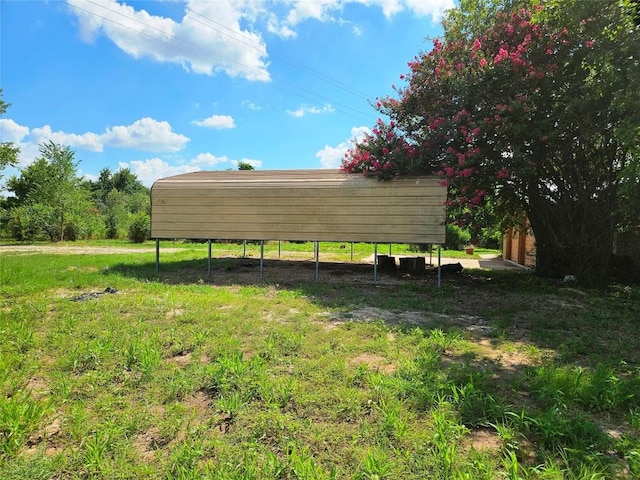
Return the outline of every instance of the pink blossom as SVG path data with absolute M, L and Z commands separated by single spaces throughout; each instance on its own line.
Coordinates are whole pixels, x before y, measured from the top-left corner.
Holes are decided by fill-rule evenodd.
M 442 117 L 438 117 L 436 118 L 431 120 L 429 126 L 430 130 L 434 130 L 444 123 L 444 118 Z
M 593 40 L 588 40 L 584 42 L 585 47 L 590 48 L 592 48 L 595 43 L 595 41 Z
M 389 153 L 389 149 L 387 147 L 383 147 L 382 150 L 383 155 L 388 155 Z
M 507 51 L 504 47 L 499 50 L 498 54 L 494 57 L 493 63 L 496 64 L 500 63 L 503 60 L 509 57 L 508 49 Z
M 482 44 L 479 39 L 475 39 L 475 40 L 472 46 L 472 50 L 476 51 L 481 49 L 482 48 Z
M 502 167 L 497 173 L 498 180 L 499 179 L 505 179 L 509 177 L 510 176 L 509 171 L 506 167 Z
M 486 67 L 488 63 L 486 59 L 484 58 L 482 58 L 479 63 L 482 68 Z

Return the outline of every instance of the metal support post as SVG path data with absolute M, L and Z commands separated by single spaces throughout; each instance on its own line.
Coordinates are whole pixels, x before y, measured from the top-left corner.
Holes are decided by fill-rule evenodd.
M 211 277 L 212 263 L 212 243 L 211 239 L 208 239 L 208 268 L 207 273 L 208 271 L 208 277 Z
M 440 288 L 441 286 L 441 247 L 442 246 L 438 245 L 437 253 L 438 261 L 437 281 L 437 287 Z
M 316 264 L 315 269 L 315 282 L 319 281 L 319 241 L 315 241 L 314 250 L 316 251 L 314 252 Z
M 377 283 L 377 275 L 378 257 L 377 250 L 378 244 L 376 243 L 378 242 L 374 243 L 374 283 Z
M 262 279 L 264 276 L 264 240 L 261 240 L 260 249 L 260 273 Z
M 159 272 L 159 264 L 160 252 L 160 248 L 159 239 L 156 239 L 156 274 L 160 273 Z

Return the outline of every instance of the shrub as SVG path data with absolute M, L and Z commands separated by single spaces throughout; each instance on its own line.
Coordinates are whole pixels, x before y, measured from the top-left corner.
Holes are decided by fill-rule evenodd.
M 131 223 L 129 227 L 129 239 L 135 243 L 142 243 L 150 238 L 150 218 L 148 214 L 143 212 L 139 212 L 138 214 L 134 215 Z
M 30 204 L 17 207 L 11 210 L 9 221 L 9 230 L 14 238 L 21 241 L 30 241 L 45 238 L 49 238 L 53 241 L 59 240 L 59 228 L 56 230 L 55 220 L 55 216 L 51 208 L 41 204 Z
M 471 236 L 469 232 L 453 224 L 447 224 L 446 226 L 445 247 L 449 249 L 460 250 L 467 244 L 470 242 Z

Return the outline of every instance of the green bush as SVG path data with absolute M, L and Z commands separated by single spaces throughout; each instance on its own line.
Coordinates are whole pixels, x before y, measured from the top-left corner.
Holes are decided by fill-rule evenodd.
M 139 212 L 138 214 L 134 215 L 131 223 L 129 227 L 129 239 L 136 243 L 142 243 L 150 238 L 150 218 L 148 214 L 143 212 Z
M 468 231 L 461 228 L 453 224 L 447 224 L 446 226 L 445 247 L 448 249 L 458 250 L 462 250 L 470 241 L 471 235 Z
M 59 240 L 59 228 L 56 227 L 55 215 L 52 208 L 41 204 L 29 204 L 14 208 L 10 211 L 9 223 L 9 230 L 14 238 L 21 241 L 29 241 L 47 238 L 53 241 Z

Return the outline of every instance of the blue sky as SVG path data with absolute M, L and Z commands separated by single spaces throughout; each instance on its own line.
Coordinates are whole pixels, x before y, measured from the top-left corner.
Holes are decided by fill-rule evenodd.
M 453 0 L 221 0 L 171 1 L 95 0 L 39 1 L 1 0 L 0 79 L 4 101 L 13 104 L 0 120 L 1 141 L 12 141 L 21 147 L 20 166 L 25 166 L 38 157 L 38 144 L 50 140 L 74 148 L 81 175 L 94 179 L 102 168 L 129 168 L 149 187 L 158 178 L 192 171 L 234 169 L 239 161 L 249 162 L 259 169 L 337 168 L 349 143 L 374 125 L 378 115 L 371 104 L 376 98 L 392 93 L 392 84 L 401 85 L 400 75 L 408 71 L 407 63 L 420 51 L 432 49 L 430 39 L 442 33 L 440 22 L 443 11 L 453 6 Z

